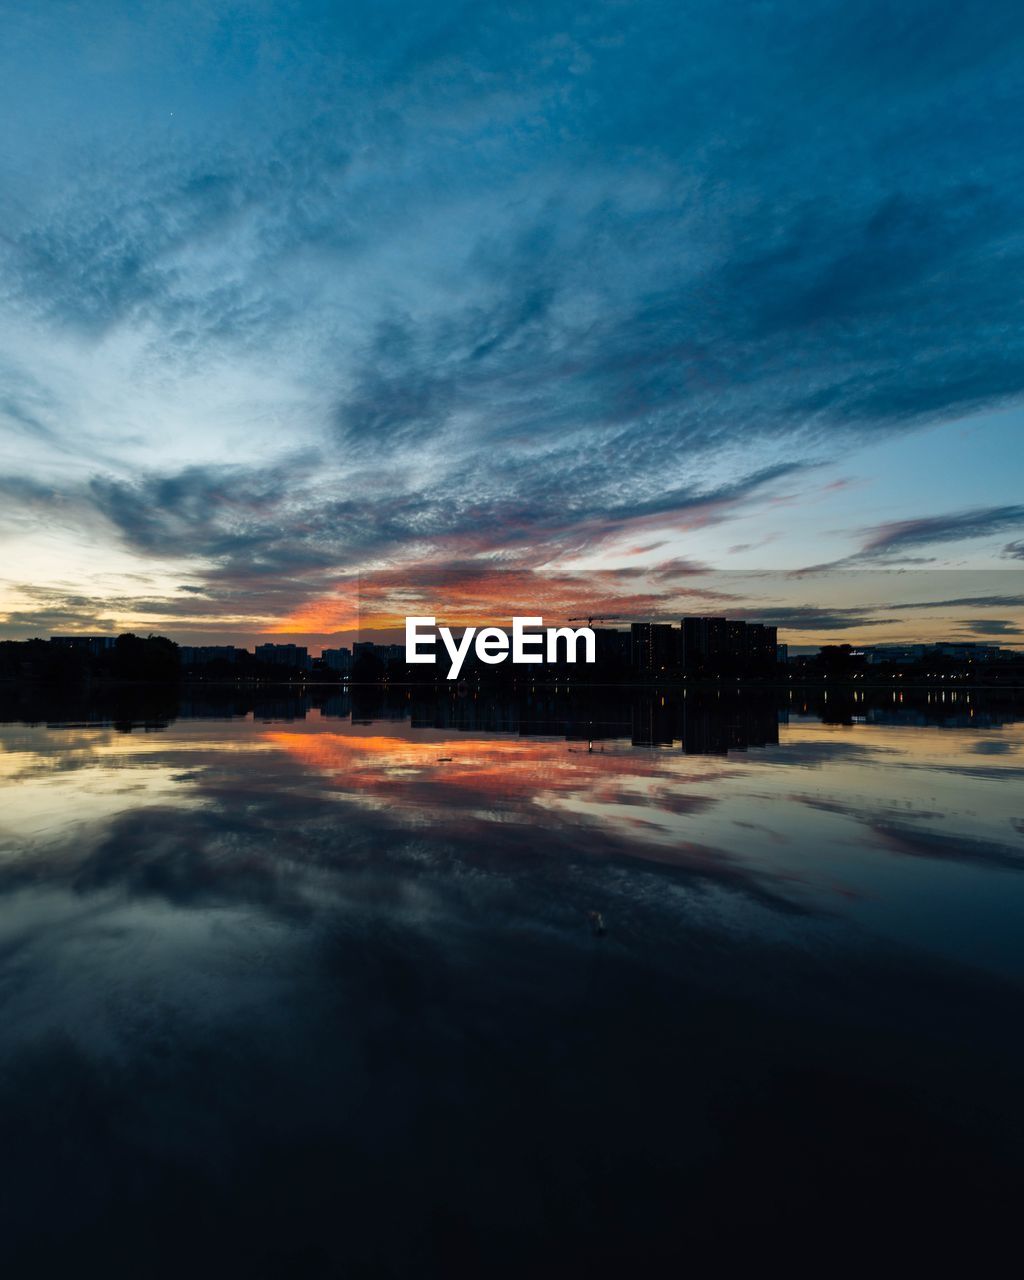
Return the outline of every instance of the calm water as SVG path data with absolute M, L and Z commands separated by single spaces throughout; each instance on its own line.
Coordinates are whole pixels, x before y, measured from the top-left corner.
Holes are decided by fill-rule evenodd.
M 1013 709 L 961 695 L 823 703 L 613 694 L 587 702 L 551 694 L 515 701 L 421 700 L 403 691 L 290 699 L 284 691 L 253 700 L 202 695 L 171 703 L 0 705 L 0 1253 L 21 1275 L 63 1273 L 102 1261 L 111 1275 L 664 1275 L 699 1260 L 906 1251 L 915 1259 L 968 1247 L 975 1263 L 1015 1231 L 1024 1144 L 1021 995 L 1024 976 L 1024 724 Z

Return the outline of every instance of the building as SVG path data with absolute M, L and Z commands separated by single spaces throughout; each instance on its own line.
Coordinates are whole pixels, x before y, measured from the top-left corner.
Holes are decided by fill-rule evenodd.
M 115 648 L 117 638 L 113 636 L 89 636 L 69 635 L 67 636 L 50 636 L 50 643 L 58 646 L 87 652 L 94 656 L 98 656 Z
M 233 646 L 179 646 L 179 657 L 182 666 L 196 666 L 207 665 L 213 662 L 221 661 L 232 664 L 236 663 L 240 651 Z
M 712 665 L 719 666 L 728 655 L 728 627 L 727 620 L 723 617 L 712 617 L 707 619 L 707 656 Z
M 593 628 L 595 639 L 595 655 L 597 667 L 607 669 L 625 669 L 631 664 L 631 632 L 613 628 Z
M 353 659 L 351 650 L 344 647 L 338 648 L 326 648 L 322 650 L 321 661 L 326 668 L 342 675 L 351 674 Z
M 746 628 L 744 660 L 750 668 L 759 670 L 772 668 L 778 660 L 777 628 L 771 625 L 758 623 L 749 623 Z
M 729 655 L 731 646 L 741 647 L 745 645 L 745 622 L 730 622 L 723 617 L 693 616 L 681 619 L 681 658 L 684 669 L 690 673 L 705 670 L 718 670 Z
M 921 662 L 927 649 L 924 644 L 901 645 L 872 646 L 865 650 L 866 662 L 870 665 L 888 664 L 909 666 Z
M 725 657 L 731 670 L 744 666 L 748 659 L 748 636 L 752 629 L 746 622 L 737 620 L 726 620 L 726 646 Z
M 774 666 L 778 658 L 777 628 L 767 624 L 715 617 L 692 616 L 681 619 L 681 648 L 683 669 L 689 674 L 704 674 L 715 675 L 765 671 Z
M 404 645 L 396 644 L 380 644 L 367 641 L 354 643 L 352 653 L 353 661 L 357 661 L 362 657 L 374 659 L 386 665 L 391 662 L 405 662 L 406 649 Z
M 1000 660 L 1007 652 L 994 645 L 977 642 L 941 642 L 931 644 L 879 645 L 870 647 L 865 650 L 867 662 L 871 665 L 883 665 L 910 666 L 936 659 L 941 659 L 966 664 L 991 662 Z
M 267 643 L 256 646 L 255 655 L 257 661 L 266 664 L 306 670 L 311 669 L 311 662 L 306 647 L 293 644 L 280 644 Z
M 676 638 L 678 634 L 670 624 L 648 623 L 634 623 L 631 627 L 631 664 L 636 671 L 655 673 L 666 671 L 677 666 L 678 659 Z
M 681 619 L 681 647 L 682 667 L 689 672 L 695 672 L 705 666 L 708 658 L 708 617 L 692 616 Z
M 1003 652 L 998 646 L 976 642 L 960 642 L 954 643 L 946 642 L 929 646 L 929 650 L 937 656 L 941 656 L 963 662 L 989 662 L 999 660 Z

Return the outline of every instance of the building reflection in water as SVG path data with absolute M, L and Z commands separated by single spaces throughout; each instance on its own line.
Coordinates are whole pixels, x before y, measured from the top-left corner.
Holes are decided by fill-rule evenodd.
M 861 690 L 802 691 L 798 694 L 782 690 L 708 690 L 538 689 L 516 694 L 462 694 L 412 686 L 305 687 L 255 686 L 244 688 L 129 689 L 89 695 L 57 691 L 9 690 L 0 693 L 0 721 L 18 721 L 70 728 L 86 725 L 157 729 L 178 720 L 251 718 L 258 723 L 302 722 L 309 718 L 362 724 L 407 722 L 410 728 L 556 737 L 575 743 L 627 742 L 638 748 L 680 749 L 684 754 L 714 755 L 780 745 L 779 727 L 795 715 L 815 718 L 826 724 L 937 725 L 980 728 L 1014 724 L 1024 717 L 1024 700 L 1001 691 Z
M 981 1222 L 1016 1223 L 1024 1057 L 1020 1019 L 1024 732 L 1012 697 L 851 693 L 539 689 L 488 697 L 419 689 L 274 687 L 0 695 L 0 1132 L 8 1178 L 0 1188 L 0 1245 L 19 1254 L 10 1275 L 64 1275 L 102 1258 L 108 1274 L 454 1275 L 547 1274 L 593 1274 L 670 1274 L 691 1266 L 702 1245 L 719 1271 L 724 1240 L 752 1241 L 755 1267 L 815 1229 L 818 1260 L 849 1239 L 850 1213 L 883 1212 L 873 1254 L 882 1257 L 897 1227 L 917 1250 L 935 1224 L 961 1223 L 973 1249 Z M 512 1250 L 504 1272 L 486 1254 L 494 1238 Z

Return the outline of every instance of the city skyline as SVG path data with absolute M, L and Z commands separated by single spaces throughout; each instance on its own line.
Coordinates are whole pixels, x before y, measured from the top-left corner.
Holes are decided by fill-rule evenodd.
M 670 619 L 624 622 L 594 626 L 599 662 L 610 655 L 604 643 L 617 636 L 628 643 L 622 653 L 629 654 L 631 636 L 634 648 L 630 663 L 635 666 L 637 634 L 644 633 L 647 647 L 656 642 L 656 633 L 671 633 L 683 665 L 687 665 L 686 655 L 747 655 L 751 645 L 769 644 L 772 655 L 778 648 L 778 661 L 783 664 L 791 654 L 804 655 L 842 647 L 863 655 L 933 651 L 1014 655 L 1021 651 L 1014 647 L 976 639 L 910 640 L 855 644 L 838 634 L 821 646 L 793 645 L 779 639 L 775 624 L 711 614 Z M 407 648 L 404 635 L 389 631 L 363 631 L 347 645 L 322 646 L 319 654 L 296 642 L 262 641 L 251 647 L 229 644 L 195 645 L 178 641 L 174 636 L 154 637 L 177 645 L 182 666 L 199 665 L 243 655 L 287 666 L 289 657 L 309 669 L 309 662 L 319 659 L 324 665 L 348 672 L 359 652 L 375 652 L 403 661 Z M 33 638 L 33 643 L 45 641 L 99 656 L 114 650 L 118 636 L 70 633 Z M 522 633 L 543 636 L 544 627 L 525 625 Z M 487 629 L 512 637 L 514 627 L 491 626 Z M 578 618 L 573 623 L 598 623 L 602 620 Z M 451 637 L 461 639 L 463 631 L 455 627 Z M 479 629 L 469 623 L 465 626 L 471 633 Z
M 224 4 L 117 4 L 62 10 L 60 23 L 7 5 L 0 82 L 5 119 L 0 356 L 0 639 L 66 632 L 162 632 L 196 645 L 288 639 L 312 648 L 350 642 L 360 626 L 387 631 L 417 598 L 447 587 L 438 615 L 497 623 L 513 613 L 681 613 L 730 604 L 774 621 L 787 644 L 973 638 L 1014 646 L 1024 637 L 1024 370 L 1019 275 L 1024 188 L 1008 121 L 1020 115 L 1022 25 L 1009 9 L 913 3 L 901 6 L 745 6 L 742 42 L 730 14 L 665 5 L 464 9 L 447 5 L 254 6 L 244 22 Z M 491 592 L 496 568 L 512 601 Z

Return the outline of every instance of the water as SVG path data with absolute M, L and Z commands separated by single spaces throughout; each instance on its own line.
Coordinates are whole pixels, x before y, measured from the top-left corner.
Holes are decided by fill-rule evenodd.
M 1024 975 L 1024 725 L 1020 708 L 978 693 L 836 698 L 540 692 L 518 699 L 428 697 L 405 690 L 295 696 L 277 692 L 121 695 L 118 702 L 0 703 L 0 1151 L 0 1258 L 35 1276 L 101 1261 L 109 1274 L 356 1275 L 652 1274 L 697 1262 L 885 1249 L 917 1260 L 966 1248 L 974 1264 L 1011 1237 L 1024 1147 L 1020 994 Z

